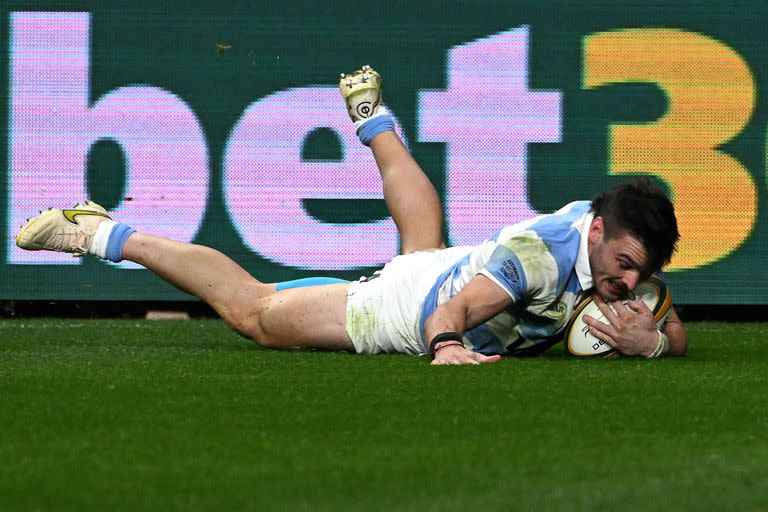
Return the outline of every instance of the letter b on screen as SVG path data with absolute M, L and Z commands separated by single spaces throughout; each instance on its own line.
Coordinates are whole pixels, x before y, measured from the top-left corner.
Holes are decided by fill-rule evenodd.
M 166 90 L 145 85 L 127 86 L 112 90 L 91 104 L 90 91 L 90 15 L 85 13 L 17 12 L 11 14 L 10 61 L 10 162 L 8 214 L 9 263 L 18 264 L 71 264 L 79 262 L 68 255 L 24 252 L 15 246 L 14 239 L 20 225 L 40 208 L 48 206 L 67 207 L 87 198 L 86 178 L 88 153 L 97 141 L 107 139 L 120 145 L 125 156 L 126 175 L 125 192 L 133 200 L 121 202 L 113 211 L 117 218 L 139 230 L 148 230 L 157 235 L 190 241 L 195 235 L 205 210 L 208 190 L 209 168 L 205 139 L 198 120 L 184 101 Z

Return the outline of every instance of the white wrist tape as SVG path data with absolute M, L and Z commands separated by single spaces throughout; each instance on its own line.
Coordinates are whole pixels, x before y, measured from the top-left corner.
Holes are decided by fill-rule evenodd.
M 656 358 L 660 357 L 665 354 L 669 351 L 669 341 L 667 336 L 661 331 L 657 331 L 659 335 L 659 340 L 657 345 L 653 353 L 646 357 L 651 358 Z

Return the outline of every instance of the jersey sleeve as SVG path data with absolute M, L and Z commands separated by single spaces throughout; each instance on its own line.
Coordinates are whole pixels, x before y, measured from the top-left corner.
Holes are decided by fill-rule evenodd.
M 527 285 L 524 270 L 520 261 L 515 253 L 507 247 L 499 245 L 495 249 L 486 265 L 479 273 L 489 278 L 508 293 L 516 303 L 524 296 Z
M 489 278 L 507 292 L 516 303 L 524 298 L 544 291 L 548 292 L 556 284 L 558 272 L 556 263 L 551 253 L 543 241 L 535 235 L 529 233 L 518 233 L 507 239 L 500 242 L 494 250 L 485 266 L 479 273 Z

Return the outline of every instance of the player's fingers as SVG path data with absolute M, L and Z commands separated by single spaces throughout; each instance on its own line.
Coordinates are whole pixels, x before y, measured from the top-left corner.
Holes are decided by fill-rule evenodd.
M 626 303 L 628 307 L 632 309 L 635 313 L 642 314 L 647 313 L 651 313 L 651 311 L 648 307 L 646 303 L 641 299 L 635 299 L 637 300 L 629 301 Z
M 611 307 L 608 303 L 607 303 L 598 295 L 596 295 L 594 301 L 598 308 L 609 322 L 613 323 L 614 320 L 618 318 L 615 311 Z
M 630 319 L 633 312 L 626 308 L 623 302 L 618 300 L 615 300 L 610 303 L 611 308 L 615 313 L 618 318 L 625 320 Z
M 449 359 L 437 359 L 433 360 L 431 364 L 434 365 L 456 365 L 461 364 L 457 359 L 453 358 Z
M 589 332 L 595 337 L 605 342 L 614 348 L 619 348 L 617 343 L 613 337 L 605 332 L 598 330 L 594 327 L 590 327 Z
M 436 365 L 453 365 L 476 364 L 480 364 L 472 356 L 472 351 L 468 354 L 464 353 L 458 353 L 449 357 L 434 359 L 431 364 Z
M 595 318 L 589 315 L 585 314 L 582 318 L 585 323 L 590 327 L 593 327 L 598 330 L 607 329 L 610 325 Z
M 608 336 L 615 337 L 616 335 L 616 331 L 613 325 L 604 322 L 596 319 L 588 315 L 584 315 L 583 318 L 584 322 L 590 327 L 590 332 L 596 331 Z
M 468 349 L 466 349 L 461 353 L 457 359 L 457 364 L 480 364 L 475 359 L 476 353 Z
M 502 357 L 499 355 L 486 356 L 482 354 L 476 352 L 472 352 L 471 356 L 475 362 L 480 363 L 491 363 L 499 361 Z
M 432 361 L 433 366 L 434 365 L 449 365 L 460 364 L 457 358 L 453 357 L 448 358 L 446 357 L 440 357 L 442 358 L 437 358 Z
M 480 364 L 479 363 L 470 357 L 456 357 L 458 358 L 453 358 L 449 360 L 450 361 L 445 364 L 454 365 L 478 364 Z
M 475 365 L 483 363 L 493 363 L 499 361 L 502 357 L 499 355 L 487 356 L 474 352 L 467 352 L 469 353 L 462 354 L 446 359 L 435 359 L 430 363 L 434 365 L 463 365 L 468 364 Z

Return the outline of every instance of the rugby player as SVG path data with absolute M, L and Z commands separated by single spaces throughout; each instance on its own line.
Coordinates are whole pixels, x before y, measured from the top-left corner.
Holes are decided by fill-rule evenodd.
M 401 235 L 401 253 L 372 276 L 353 282 L 304 281 L 281 283 L 262 283 L 219 251 L 203 246 L 170 240 L 139 232 L 112 220 L 102 207 L 89 201 L 64 210 L 48 209 L 23 226 L 15 241 L 23 249 L 89 254 L 116 262 L 125 259 L 142 265 L 170 283 L 210 304 L 233 329 L 263 346 L 277 349 L 312 348 L 372 353 L 395 352 L 417 355 L 430 354 L 434 364 L 475 364 L 499 361 L 501 355 L 539 354 L 558 341 L 577 302 L 594 291 L 603 299 L 595 299 L 610 325 L 587 318 L 590 332 L 628 356 L 684 355 L 687 344 L 685 329 L 673 309 L 661 331 L 657 330 L 652 314 L 642 300 L 628 302 L 632 312 L 616 303 L 644 279 L 670 261 L 679 237 L 673 205 L 664 193 L 645 180 L 620 185 L 589 200 L 572 202 L 556 212 L 502 228 L 494 237 L 474 246 L 445 248 L 441 233 L 442 215 L 437 192 L 394 132 L 393 120 L 381 102 L 381 79 L 374 70 L 366 66 L 341 79 L 340 88 L 361 142 L 371 148 L 382 177 L 385 200 Z

